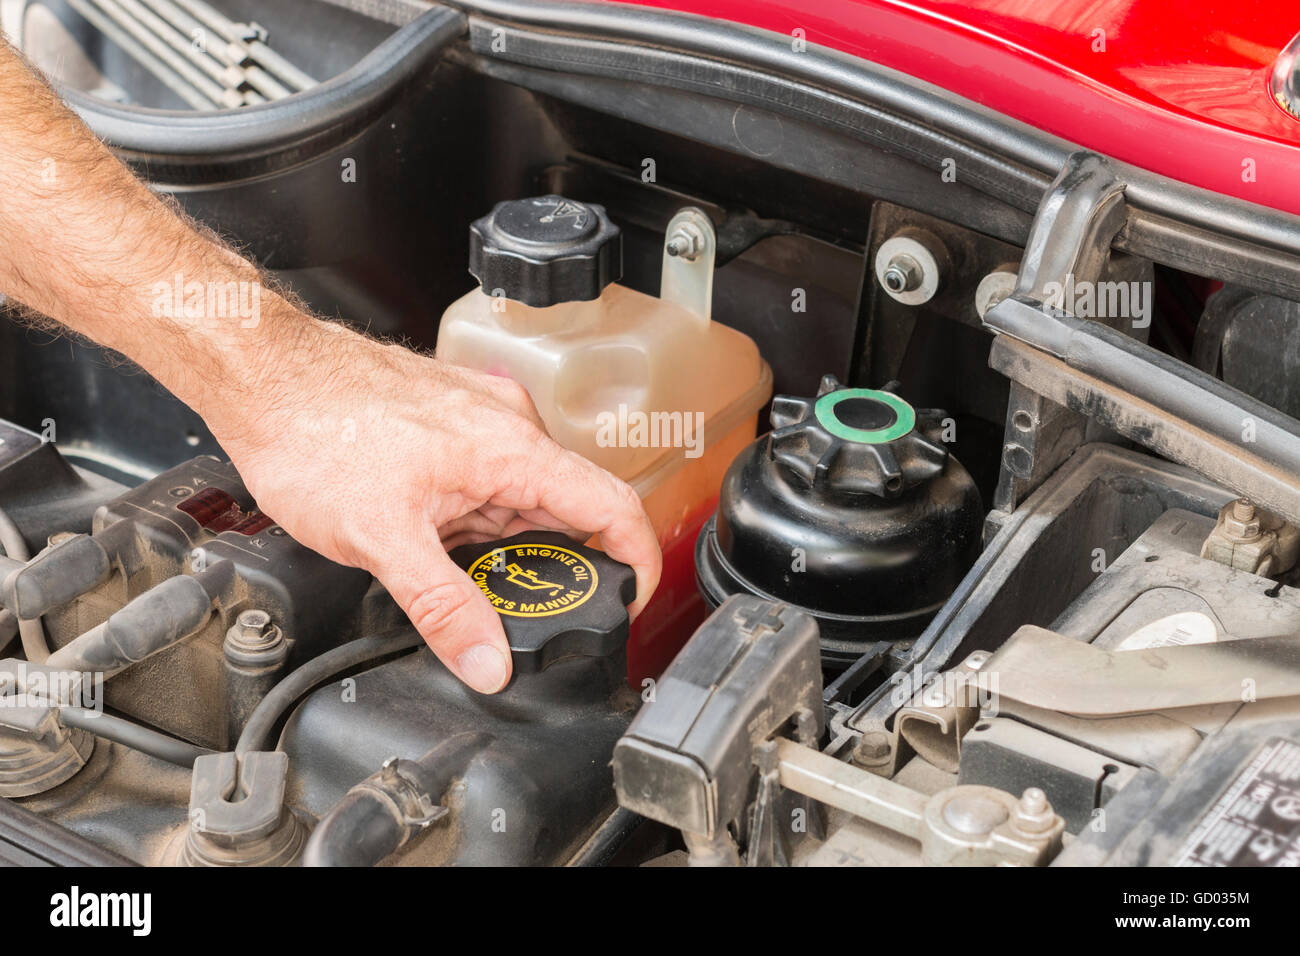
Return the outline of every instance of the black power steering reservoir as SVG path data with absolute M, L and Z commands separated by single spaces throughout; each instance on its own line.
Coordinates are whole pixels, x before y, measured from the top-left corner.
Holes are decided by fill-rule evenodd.
M 831 667 L 847 665 L 875 641 L 916 638 L 956 586 L 979 552 L 983 513 L 979 492 L 970 476 L 942 441 L 943 412 L 915 409 L 891 391 L 844 387 L 827 375 L 816 398 L 776 397 L 771 412 L 772 429 L 739 455 L 723 478 L 717 512 L 701 532 L 696 549 L 697 578 L 704 595 L 715 607 L 733 593 L 748 593 L 798 606 L 819 621 L 823 663 Z
M 623 651 L 629 632 L 628 606 L 637 596 L 634 570 L 595 549 L 576 543 L 563 534 L 552 532 L 525 532 L 506 539 L 454 548 L 449 555 L 470 577 L 501 617 L 516 671 L 523 673 L 540 671 L 559 659 L 579 656 L 606 657 Z

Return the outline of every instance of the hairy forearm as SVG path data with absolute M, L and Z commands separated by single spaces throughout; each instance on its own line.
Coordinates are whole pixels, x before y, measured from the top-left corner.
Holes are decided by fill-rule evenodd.
M 262 282 L 258 269 L 197 228 L 135 178 L 30 69 L 7 43 L 0 40 L 0 233 L 0 290 L 31 310 L 131 358 L 216 427 L 240 405 L 236 392 L 259 390 L 264 401 L 271 360 L 281 368 L 297 354 L 317 354 L 318 337 L 347 334 L 314 321 Z
M 660 557 L 653 530 L 633 489 L 551 441 L 527 391 L 507 379 L 446 365 L 397 345 L 380 343 L 309 315 L 263 282 L 257 269 L 155 196 L 125 169 L 0 40 L 0 290 L 38 313 L 132 359 L 202 417 L 232 459 L 259 506 L 296 539 L 330 559 L 371 570 L 453 672 L 484 693 L 500 690 L 511 674 L 502 622 L 479 589 L 448 557 L 442 541 L 493 539 L 537 526 L 599 537 L 612 556 L 635 566 L 640 588 L 634 612 L 648 600 L 659 577 Z

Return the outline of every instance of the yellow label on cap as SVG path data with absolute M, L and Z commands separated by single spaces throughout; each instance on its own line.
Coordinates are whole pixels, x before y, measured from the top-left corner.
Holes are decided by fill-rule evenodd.
M 583 556 L 566 548 L 543 544 L 518 543 L 494 549 L 481 556 L 466 571 L 498 613 L 520 617 L 545 617 L 567 612 L 586 602 L 596 590 L 598 577 L 595 567 Z

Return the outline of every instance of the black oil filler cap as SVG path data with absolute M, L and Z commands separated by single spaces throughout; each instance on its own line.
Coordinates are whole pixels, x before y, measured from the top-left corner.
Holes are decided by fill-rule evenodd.
M 598 299 L 604 287 L 622 277 L 622 249 L 620 229 L 608 218 L 605 208 L 553 194 L 498 203 L 489 214 L 470 224 L 469 270 L 488 295 L 498 295 L 534 307 L 545 307 L 567 302 Z
M 633 569 L 558 532 L 524 532 L 505 539 L 455 548 L 449 555 L 470 577 L 501 617 L 517 672 L 539 671 L 560 658 L 579 656 L 603 657 L 619 651 L 627 641 L 629 626 L 627 607 L 636 597 L 636 581 Z

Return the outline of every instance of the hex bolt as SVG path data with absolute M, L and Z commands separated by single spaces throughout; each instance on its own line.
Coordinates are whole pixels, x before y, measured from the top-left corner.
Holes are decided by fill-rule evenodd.
M 1043 790 L 1031 786 L 1024 791 L 1016 808 L 1015 826 L 1023 832 L 1032 834 L 1045 832 L 1053 826 L 1056 816 Z
M 920 287 L 923 280 L 923 272 L 919 263 L 909 255 L 899 254 L 890 259 L 882 275 L 882 283 L 889 292 L 899 294 L 912 291 Z
M 272 638 L 270 623 L 270 615 L 265 611 L 258 609 L 249 609 L 240 613 L 237 619 L 240 637 L 250 645 L 264 643 Z
M 246 609 L 238 615 L 235 623 L 227 632 L 224 644 L 224 654 L 231 663 L 255 666 L 263 666 L 278 659 L 282 659 L 288 648 L 282 630 L 272 623 L 270 615 L 262 609 Z
M 867 767 L 880 766 L 888 762 L 891 752 L 891 748 L 888 735 L 878 731 L 864 733 L 852 751 L 852 761 L 860 766 Z
M 944 272 L 949 268 L 951 261 L 941 241 L 926 230 L 907 226 L 886 239 L 877 247 L 872 260 L 873 271 L 880 286 L 893 299 L 907 306 L 920 306 L 932 300 L 942 285 Z
M 683 223 L 668 238 L 665 245 L 665 250 L 668 255 L 692 261 L 703 251 L 705 240 L 703 235 L 699 230 L 689 223 Z
M 1223 530 L 1228 537 L 1239 542 L 1252 542 L 1260 537 L 1262 531 L 1260 517 L 1253 503 L 1248 498 L 1238 498 L 1232 502 L 1223 521 Z

